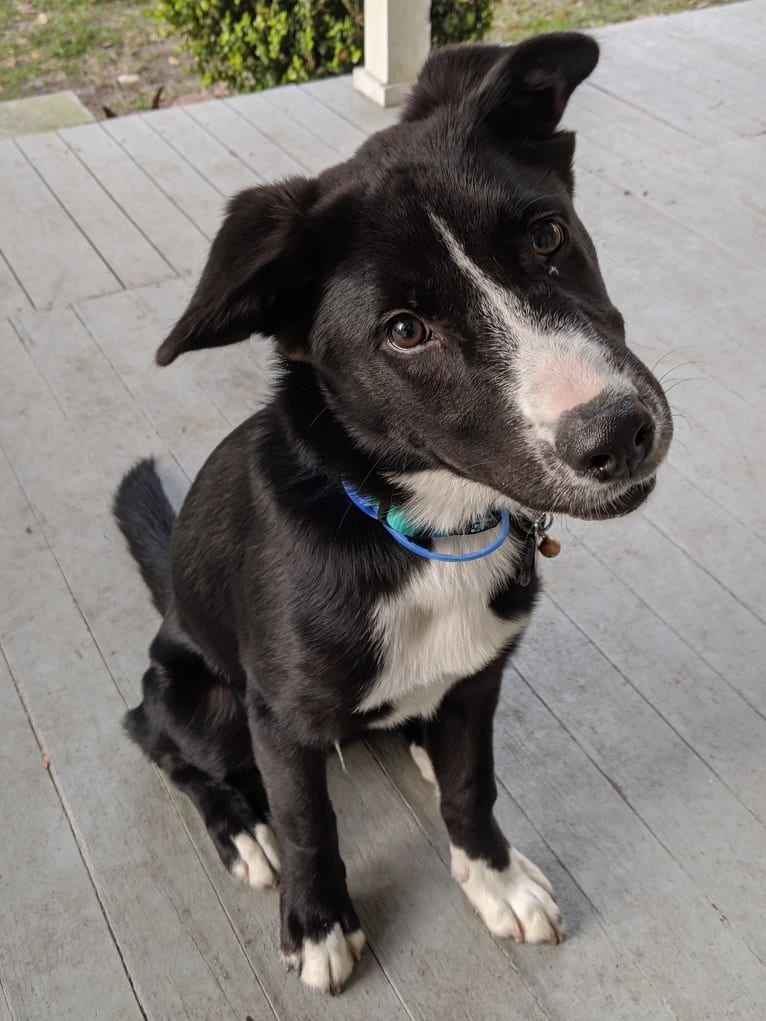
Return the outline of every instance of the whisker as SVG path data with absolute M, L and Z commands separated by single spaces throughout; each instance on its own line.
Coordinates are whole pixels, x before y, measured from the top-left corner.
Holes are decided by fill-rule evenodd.
M 671 383 L 663 387 L 666 394 L 675 387 L 681 384 L 700 381 L 704 381 L 704 377 L 700 376 L 701 377 L 689 377 L 677 380 L 671 381 Z

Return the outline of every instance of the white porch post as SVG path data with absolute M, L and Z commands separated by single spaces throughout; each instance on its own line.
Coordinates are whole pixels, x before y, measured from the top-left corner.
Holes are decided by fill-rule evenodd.
M 430 50 L 430 14 L 431 0 L 364 0 L 364 65 L 353 69 L 353 82 L 356 89 L 381 106 L 388 107 L 401 103 Z

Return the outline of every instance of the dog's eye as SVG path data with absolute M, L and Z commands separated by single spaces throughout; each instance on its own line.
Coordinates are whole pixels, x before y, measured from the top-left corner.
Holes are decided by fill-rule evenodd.
M 547 220 L 539 221 L 532 226 L 530 232 L 530 239 L 535 253 L 544 257 L 549 257 L 559 250 L 563 244 L 565 238 L 564 229 L 556 220 L 549 219 Z
M 429 337 L 429 331 L 423 322 L 411 314 L 399 314 L 389 322 L 386 328 L 386 336 L 389 343 L 395 349 L 405 351 L 413 350 L 427 341 Z

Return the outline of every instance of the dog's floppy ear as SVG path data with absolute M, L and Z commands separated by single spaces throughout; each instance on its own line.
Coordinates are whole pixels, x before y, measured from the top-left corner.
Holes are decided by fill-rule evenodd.
M 598 44 L 591 37 L 578 33 L 552 33 L 531 38 L 509 49 L 489 70 L 469 103 L 477 122 L 486 124 L 499 134 L 514 137 L 544 137 L 554 131 L 563 114 L 572 92 L 595 69 L 599 54 Z
M 297 355 L 301 337 L 302 296 L 309 290 L 318 259 L 312 258 L 315 246 L 310 211 L 319 196 L 316 181 L 296 178 L 279 184 L 246 190 L 231 200 L 225 220 L 214 241 L 201 278 L 186 310 L 156 353 L 156 361 L 164 367 L 185 351 L 236 343 L 256 332 L 276 336 L 288 355 Z

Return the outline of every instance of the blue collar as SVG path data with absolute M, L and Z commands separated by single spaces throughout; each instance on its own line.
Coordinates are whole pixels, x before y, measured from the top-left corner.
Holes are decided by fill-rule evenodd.
M 491 511 L 483 517 L 473 522 L 466 530 L 454 533 L 431 533 L 427 538 L 443 538 L 452 536 L 478 534 L 501 525 L 499 535 L 488 545 L 476 551 L 462 554 L 450 554 L 437 552 L 412 541 L 412 536 L 425 534 L 408 520 L 405 513 L 394 506 L 382 513 L 379 502 L 372 498 L 362 496 L 348 482 L 342 482 L 344 491 L 351 502 L 367 516 L 379 522 L 400 546 L 426 559 L 450 562 L 459 562 L 476 560 L 487 556 L 499 548 L 508 537 L 510 530 L 510 517 L 507 510 L 500 508 Z

